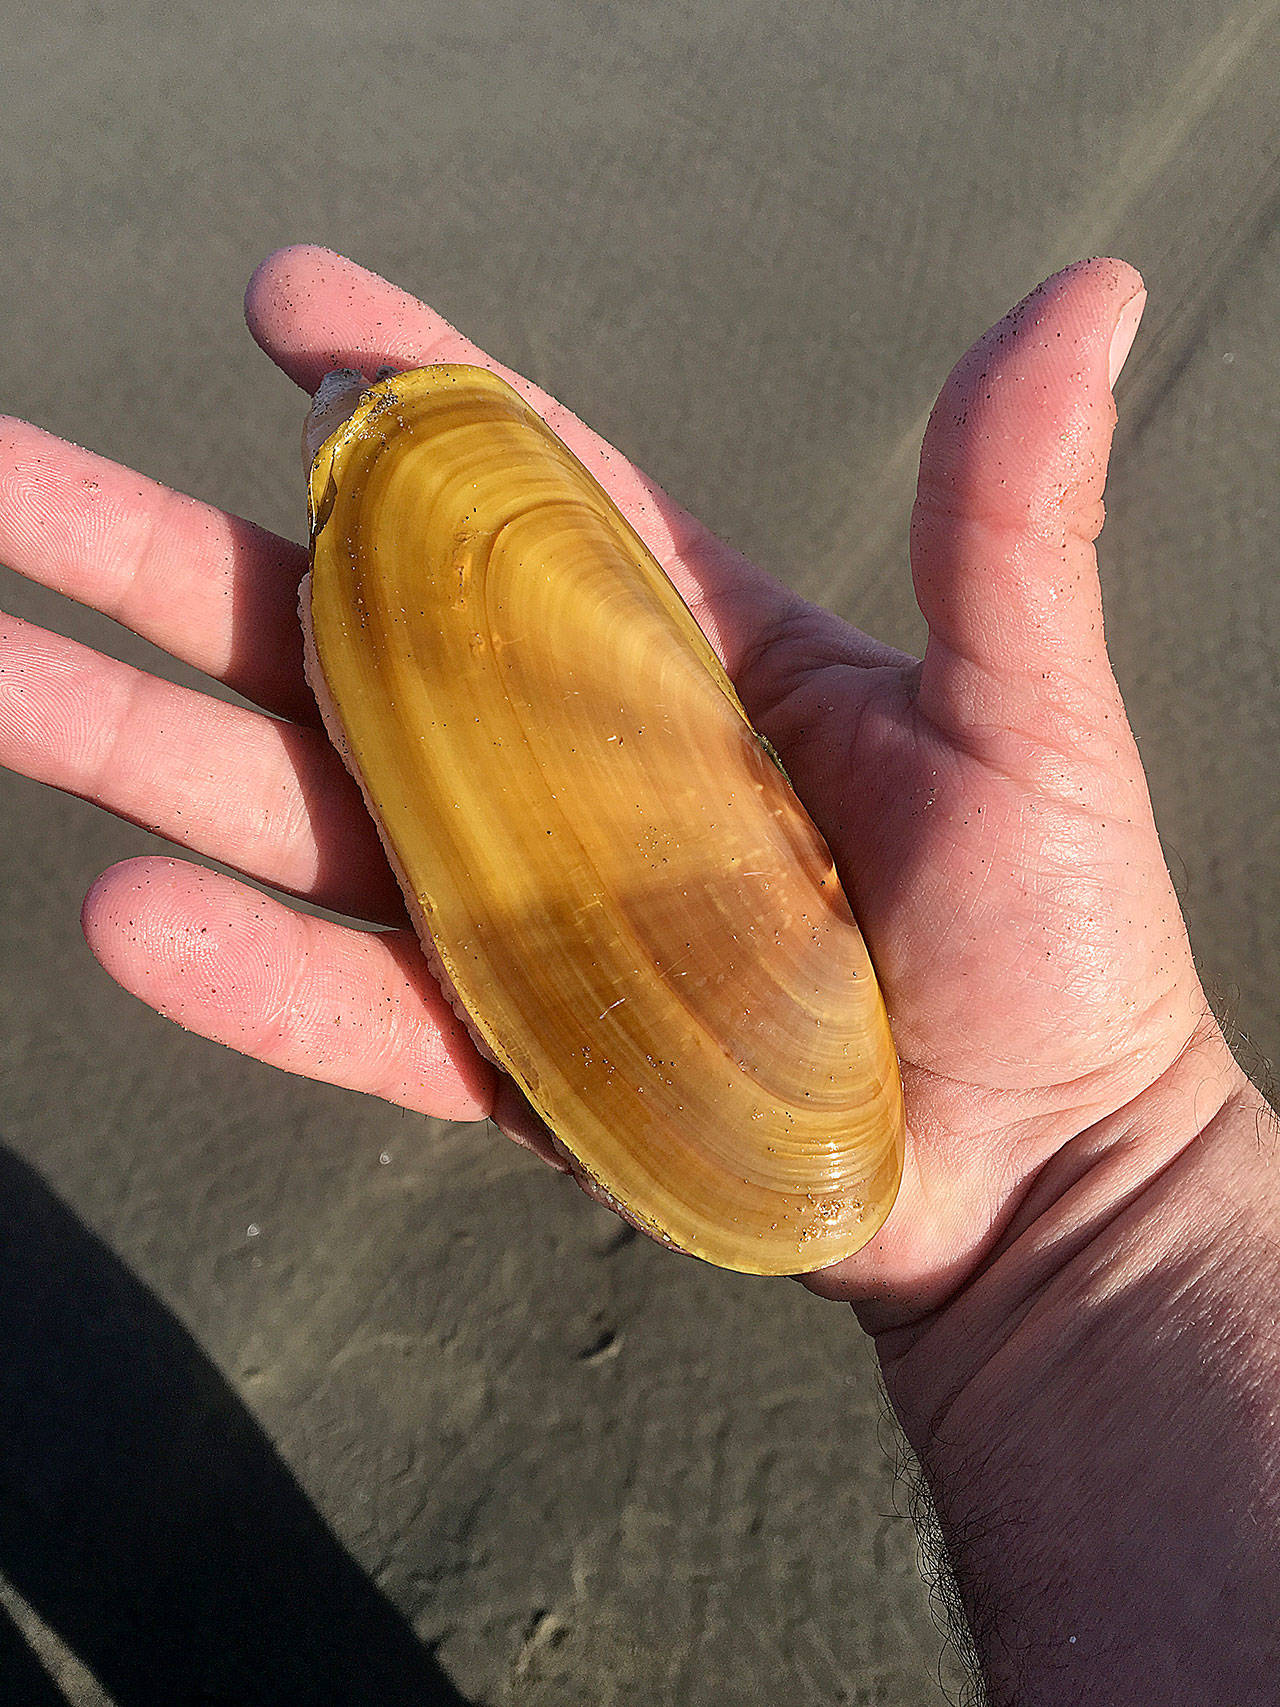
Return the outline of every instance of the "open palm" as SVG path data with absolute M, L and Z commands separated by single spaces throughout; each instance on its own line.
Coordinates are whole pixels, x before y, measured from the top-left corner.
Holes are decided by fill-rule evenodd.
M 959 1287 L 1008 1228 L 1054 1154 L 1160 1078 L 1204 1021 L 1203 1001 L 1156 835 L 1139 760 L 1105 654 L 1094 549 L 1112 422 L 1108 352 L 1122 356 L 1142 306 L 1140 279 L 1119 261 L 1088 261 L 1048 281 L 968 354 L 947 383 L 927 435 L 912 535 L 912 571 L 931 637 L 923 663 L 887 648 L 788 592 L 722 545 L 550 398 L 507 373 L 613 497 L 680 587 L 830 844 L 883 982 L 903 1067 L 911 1143 L 900 1202 L 870 1247 L 809 1281 L 825 1294 L 859 1300 L 872 1327 L 910 1321 Z M 258 713 L 159 680 L 12 618 L 0 618 L 0 758 L 13 769 L 81 795 L 277 889 L 394 929 L 370 934 L 302 914 L 224 876 L 179 860 L 135 859 L 104 873 L 87 896 L 83 921 L 92 950 L 120 983 L 181 1024 L 279 1066 L 453 1119 L 493 1117 L 538 1149 L 515 1095 L 477 1055 L 433 983 L 405 925 L 400 897 L 360 798 L 324 736 L 302 674 L 296 600 L 303 550 L 15 421 L 0 424 L 0 561 L 114 617 L 263 707 Z M 248 290 L 249 326 L 268 353 L 309 390 L 329 367 L 488 360 L 422 304 L 330 252 L 303 246 L 270 257 Z

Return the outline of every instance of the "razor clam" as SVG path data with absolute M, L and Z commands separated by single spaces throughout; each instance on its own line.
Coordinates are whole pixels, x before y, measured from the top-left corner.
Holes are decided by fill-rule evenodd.
M 321 388 L 307 430 L 313 568 L 302 593 L 308 674 L 334 741 L 363 790 L 434 968 L 481 1048 L 511 1076 L 583 1178 L 638 1226 L 683 1251 L 742 1272 L 780 1274 L 821 1268 L 861 1247 L 884 1221 L 898 1188 L 904 1144 L 900 1075 L 879 988 L 827 848 L 767 744 L 752 728 L 722 665 L 667 576 L 598 484 L 513 388 L 484 368 L 445 364 L 379 379 L 333 374 Z

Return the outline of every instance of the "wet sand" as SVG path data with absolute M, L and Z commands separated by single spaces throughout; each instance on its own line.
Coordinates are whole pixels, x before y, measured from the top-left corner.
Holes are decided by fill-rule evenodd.
M 288 534 L 302 531 L 298 394 L 252 346 L 238 307 L 251 268 L 283 242 L 319 240 L 389 275 L 569 404 L 719 532 L 812 596 L 899 645 L 920 642 L 904 557 L 905 520 L 923 418 L 952 360 L 1037 280 L 1082 253 L 1119 253 L 1145 271 L 1151 303 L 1125 378 L 1102 552 L 1110 642 L 1201 966 L 1251 1065 L 1277 1051 L 1276 397 L 1280 378 L 1279 9 L 1208 4 L 813 4 L 788 17 L 758 1 L 458 7 L 433 4 L 99 8 L 86 2 L 7 19 L 0 75 L 0 407 Z M 787 1286 L 724 1275 L 650 1247 L 486 1128 L 444 1127 L 261 1067 L 172 1028 L 111 985 L 84 948 L 76 918 L 85 887 L 111 861 L 166 845 L 37 785 L 5 780 L 0 1324 L 0 1696 L 25 1703 L 450 1703 L 938 1707 L 940 1654 L 871 1358 L 847 1313 Z M 4 574 L 3 607 L 156 668 L 147 645 Z

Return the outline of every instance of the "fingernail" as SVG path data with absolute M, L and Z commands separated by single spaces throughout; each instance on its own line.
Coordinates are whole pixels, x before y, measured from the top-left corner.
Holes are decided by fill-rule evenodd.
M 1133 344 L 1147 299 L 1147 291 L 1143 288 L 1126 302 L 1121 310 L 1114 329 L 1109 350 L 1109 384 L 1113 389 Z

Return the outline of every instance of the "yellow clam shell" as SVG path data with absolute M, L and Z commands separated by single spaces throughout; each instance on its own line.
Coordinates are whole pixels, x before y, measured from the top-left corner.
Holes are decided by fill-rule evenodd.
M 442 364 L 358 387 L 311 435 L 328 431 L 311 464 L 312 572 L 302 600 L 310 674 L 332 735 L 364 791 L 432 962 L 481 1045 L 512 1077 L 577 1167 L 634 1222 L 679 1249 L 744 1273 L 785 1274 L 823 1267 L 864 1245 L 889 1213 L 901 1173 L 904 1128 L 898 1067 L 879 988 L 826 845 L 747 717 L 721 664 L 666 575 L 597 483 L 510 386 L 483 368 Z

